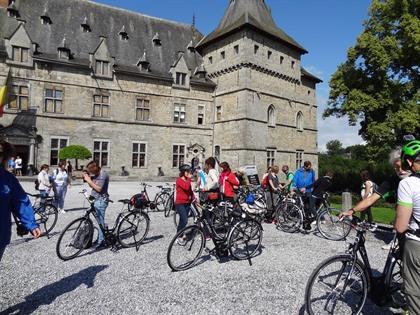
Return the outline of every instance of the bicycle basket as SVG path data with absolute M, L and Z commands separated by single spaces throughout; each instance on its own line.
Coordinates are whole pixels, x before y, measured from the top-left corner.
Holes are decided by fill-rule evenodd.
M 133 196 L 130 200 L 130 206 L 131 204 L 134 208 L 141 209 L 146 208 L 148 204 L 146 196 L 144 194 L 140 193 Z
M 80 227 L 77 232 L 72 243 L 73 247 L 74 247 L 77 249 L 84 249 L 87 244 L 88 244 L 90 235 L 90 231 L 89 224 L 85 223 Z

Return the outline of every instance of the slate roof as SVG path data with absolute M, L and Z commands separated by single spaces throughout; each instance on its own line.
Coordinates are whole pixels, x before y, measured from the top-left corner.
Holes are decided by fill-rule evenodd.
M 20 19 L 25 21 L 25 28 L 33 42 L 37 43 L 40 54 L 34 57 L 39 59 L 52 60 L 56 62 L 78 65 L 89 65 L 89 53 L 93 53 L 100 42 L 100 36 L 104 36 L 111 56 L 116 57 L 117 72 L 121 65 L 121 68 L 129 68 L 134 71 L 142 72 L 135 66 L 145 51 L 150 64 L 150 71 L 154 76 L 171 78 L 169 70 L 178 56 L 178 51 L 184 51 L 187 64 L 193 74 L 198 66 L 202 65 L 203 59 L 196 51 L 188 51 L 187 47 L 191 41 L 195 44 L 204 36 L 193 27 L 193 26 L 149 16 L 85 0 L 36 0 L 36 6 L 33 0 L 16 0 L 15 5 L 20 15 Z M 4 38 L 8 38 L 18 27 L 19 22 L 16 18 L 8 17 L 5 7 L 0 12 L 0 49 L 4 51 Z M 67 61 L 58 59 L 57 49 L 63 43 L 63 38 L 66 38 L 66 45 L 70 48 L 74 58 Z M 41 23 L 41 17 L 46 11 L 52 22 L 50 26 Z M 129 36 L 129 40 L 121 40 L 119 34 L 123 27 Z M 84 33 L 81 26 L 85 21 L 90 27 L 92 32 Z M 153 44 L 153 38 L 157 35 L 161 41 L 161 46 Z
M 197 49 L 201 49 L 218 39 L 226 36 L 246 26 L 251 27 L 272 37 L 283 42 L 287 45 L 292 47 L 303 53 L 307 53 L 307 50 L 304 48 L 291 37 L 278 27 L 272 17 L 270 9 L 266 5 L 265 0 L 229 0 L 229 4 L 221 21 L 216 29 L 207 36 L 203 38 L 197 46 Z
M 308 71 L 305 68 L 301 67 L 301 71 L 302 77 L 306 77 L 307 78 L 310 80 L 315 81 L 317 83 L 322 83 L 323 81 L 319 78 L 312 74 Z

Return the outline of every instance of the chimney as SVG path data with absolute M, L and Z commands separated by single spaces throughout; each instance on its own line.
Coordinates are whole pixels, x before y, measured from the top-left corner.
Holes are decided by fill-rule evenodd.
M 0 0 L 0 8 L 7 8 L 9 5 L 11 1 L 12 0 Z

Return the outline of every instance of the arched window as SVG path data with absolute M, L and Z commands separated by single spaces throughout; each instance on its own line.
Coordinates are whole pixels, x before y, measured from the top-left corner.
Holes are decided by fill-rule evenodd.
M 267 112 L 267 121 L 269 126 L 274 127 L 275 127 L 276 123 L 275 118 L 275 109 L 273 105 L 270 105 Z
M 302 112 L 298 112 L 296 118 L 296 127 L 298 131 L 303 131 L 304 129 L 303 114 Z

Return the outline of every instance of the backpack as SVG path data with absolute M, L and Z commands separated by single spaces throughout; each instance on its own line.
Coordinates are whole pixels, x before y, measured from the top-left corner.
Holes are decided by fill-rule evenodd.
M 40 184 L 37 178 L 34 182 L 35 186 L 35 190 L 39 191 L 39 186 Z
M 264 189 L 265 188 L 268 186 L 268 181 L 269 175 L 267 174 L 263 177 L 261 185 Z

